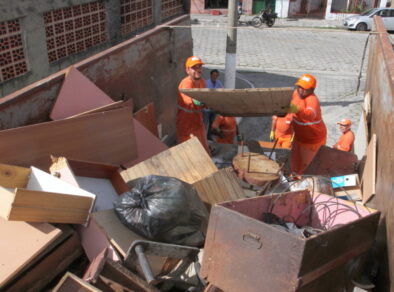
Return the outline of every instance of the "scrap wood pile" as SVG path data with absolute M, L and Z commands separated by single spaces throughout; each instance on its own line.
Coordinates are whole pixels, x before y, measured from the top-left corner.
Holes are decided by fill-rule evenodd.
M 67 74 L 50 116 L 52 121 L 44 123 L 0 131 L 3 142 L 0 153 L 0 227 L 3 235 L 0 245 L 0 291 L 39 291 L 47 288 L 56 291 L 190 291 L 311 291 L 324 281 L 336 278 L 330 284 L 343 283 L 347 276 L 346 263 L 367 250 L 372 244 L 380 212 L 335 197 L 330 194 L 320 194 L 313 189 L 247 198 L 232 168 L 218 169 L 197 139 L 193 138 L 170 149 L 160 141 L 152 103 L 134 114 L 131 100 L 114 102 L 78 71 L 72 67 Z M 84 256 L 89 262 L 75 273 L 67 271 L 69 266 Z M 350 240 L 348 244 L 342 245 L 344 236 Z M 84 102 L 77 100 L 77 96 L 84 96 Z

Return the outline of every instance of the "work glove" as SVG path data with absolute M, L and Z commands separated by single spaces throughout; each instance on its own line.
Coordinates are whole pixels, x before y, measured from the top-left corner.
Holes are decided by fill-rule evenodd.
M 242 140 L 242 136 L 239 134 L 236 136 L 237 142 L 241 142 Z
M 292 104 L 291 103 L 287 109 L 287 113 L 297 113 L 299 111 L 296 105 Z
M 195 99 L 192 99 L 194 105 L 199 106 L 203 106 L 204 104 L 199 101 Z
M 270 132 L 270 136 L 269 137 L 271 141 L 274 140 L 275 137 L 274 132 L 272 129 Z

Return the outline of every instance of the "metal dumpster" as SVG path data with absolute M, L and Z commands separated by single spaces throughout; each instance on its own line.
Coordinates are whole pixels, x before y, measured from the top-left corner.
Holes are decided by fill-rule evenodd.
M 205 245 L 201 272 L 201 276 L 214 285 L 226 292 L 237 291 L 281 292 L 296 291 L 336 291 L 345 286 L 356 269 L 358 257 L 367 251 L 372 246 L 379 221 L 380 212 L 354 203 L 323 194 L 311 194 L 306 190 L 227 202 L 215 205 L 211 212 Z M 315 229 L 320 228 L 321 232 L 306 239 L 279 229 L 261 220 L 268 214 L 274 214 L 286 222 L 292 222 L 299 226 L 310 226 Z

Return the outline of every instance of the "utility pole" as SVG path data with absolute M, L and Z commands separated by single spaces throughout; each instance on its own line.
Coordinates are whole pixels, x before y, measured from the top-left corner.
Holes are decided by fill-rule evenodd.
M 225 69 L 225 77 L 224 88 L 235 89 L 236 69 L 236 53 L 237 31 L 236 27 L 237 13 L 236 0 L 228 0 L 228 11 L 227 34 L 226 46 Z

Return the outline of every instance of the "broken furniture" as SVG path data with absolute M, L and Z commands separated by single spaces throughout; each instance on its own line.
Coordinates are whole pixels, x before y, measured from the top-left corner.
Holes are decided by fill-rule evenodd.
M 0 180 L 0 198 L 1 202 L 0 209 L 0 215 L 7 220 L 16 221 L 41 222 L 79 224 L 86 224 L 95 201 L 95 195 L 91 193 L 67 183 L 53 176 L 34 167 L 29 169 L 10 165 L 0 164 L 1 173 Z
M 181 275 L 189 266 L 191 264 L 198 261 L 198 257 L 199 249 L 194 247 L 156 242 L 143 240 L 135 240 L 130 246 L 124 260 L 124 265 L 131 270 L 137 270 L 138 264 L 141 269 L 148 284 L 157 284 L 161 282 L 174 282 L 176 277 Z M 153 274 L 147 256 L 148 254 L 163 257 L 182 260 L 181 264 L 177 268 L 176 275 L 173 274 L 171 278 L 167 278 L 163 275 L 155 277 Z
M 34 166 L 46 170 L 50 167 L 50 155 L 71 157 L 75 159 L 105 163 L 122 164 L 131 161 L 137 157 L 137 153 L 133 120 L 129 108 L 123 108 L 104 112 L 85 115 L 80 117 L 44 123 L 0 131 L 0 139 L 8 142 L 0 144 L 0 161 L 4 163 L 27 167 Z
M 154 103 L 150 103 L 135 113 L 134 114 L 134 118 L 138 121 L 148 130 L 155 136 L 159 138 L 159 134 L 156 119 Z
M 288 106 L 289 106 L 294 89 L 289 87 L 284 88 L 259 88 L 237 89 L 180 89 L 180 91 L 190 97 L 200 101 L 208 106 L 212 110 L 224 116 L 235 116 L 240 117 L 251 116 L 274 115 L 286 115 Z
M 270 182 L 278 180 L 280 168 L 278 164 L 274 161 L 270 159 L 266 156 L 261 154 L 249 152 L 243 152 L 236 155 L 233 159 L 233 167 L 238 177 L 242 179 L 248 183 L 252 185 L 263 186 Z
M 98 289 L 92 285 L 86 282 L 75 275 L 69 272 L 67 272 L 52 291 L 53 292 L 69 292 L 73 291 L 84 292 L 102 292 L 102 290 Z
M 217 204 L 212 208 L 204 250 L 201 272 L 201 276 L 214 285 L 226 292 L 241 291 L 283 292 L 294 291 L 336 291 L 345 285 L 351 276 L 351 265 L 356 263 L 356 258 L 369 250 L 374 241 L 379 219 L 380 212 L 360 205 L 322 194 L 310 194 L 308 190 L 252 198 Z M 299 227 L 319 228 L 322 232 L 307 238 L 297 236 L 262 221 L 267 215 L 276 216 L 286 222 L 294 223 Z

